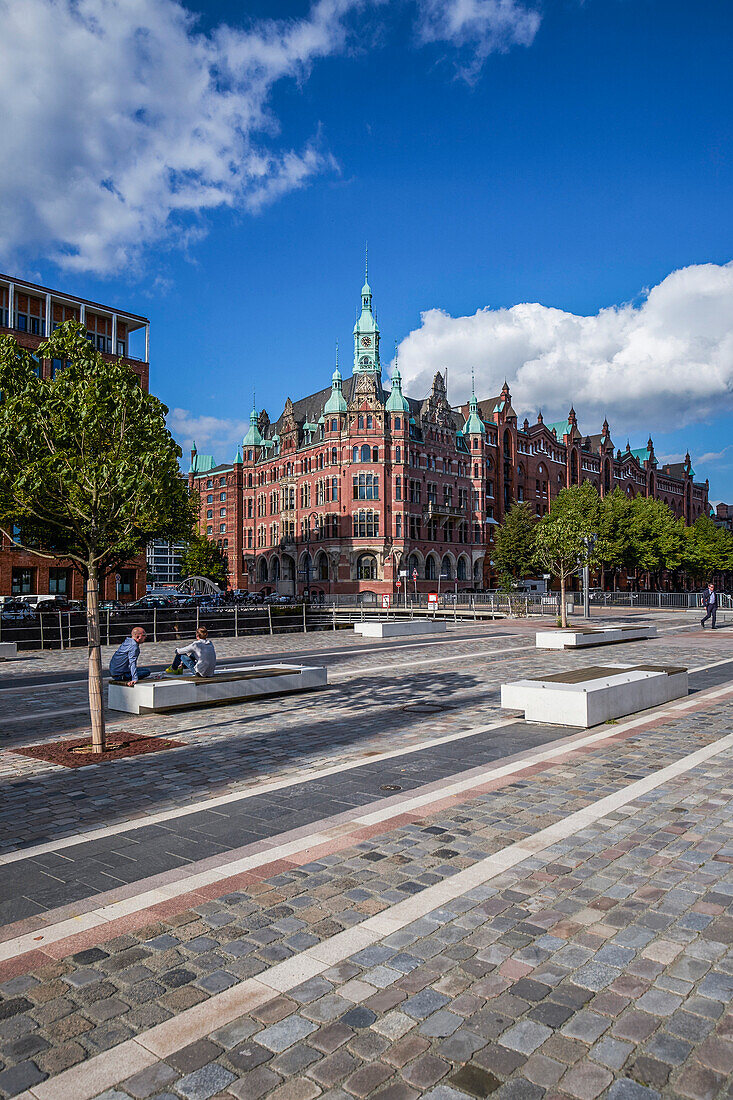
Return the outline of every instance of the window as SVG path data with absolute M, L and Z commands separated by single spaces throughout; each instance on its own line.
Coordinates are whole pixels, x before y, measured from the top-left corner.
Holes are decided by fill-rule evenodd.
M 358 429 L 363 431 L 364 427 L 364 419 L 363 415 L 359 415 L 358 418 Z
M 357 580 L 377 580 L 377 565 L 375 557 L 372 555 L 362 554 L 357 561 Z
M 336 466 L 338 459 L 337 452 L 337 448 L 332 448 L 331 453 L 331 464 Z
M 373 418 L 371 414 L 369 414 L 366 418 L 366 425 L 367 429 L 372 429 L 373 427 Z
M 402 460 L 401 455 L 401 447 L 397 445 L 395 453 L 395 461 L 400 464 Z
M 427 485 L 427 499 L 428 503 L 437 504 L 437 488 L 438 488 L 436 483 L 429 482 Z
M 395 535 L 398 539 L 402 537 L 402 517 L 399 513 L 395 518 Z
M 221 503 L 226 501 L 226 493 L 222 492 L 219 497 Z
M 435 580 L 437 576 L 437 565 L 435 557 L 430 554 L 426 560 L 425 569 L 425 578 L 429 580 Z
M 209 504 L 213 504 L 213 494 L 209 494 L 207 497 L 207 503 Z
M 213 517 L 213 509 L 208 509 L 206 515 L 207 519 L 212 519 Z
M 211 526 L 207 526 L 207 535 L 210 536 L 213 534 L 213 527 Z
M 220 517 L 226 517 L 226 508 L 220 508 L 220 512 L 219 513 Z
M 413 578 L 413 574 L 419 575 L 419 561 L 416 555 L 412 554 L 408 559 L 407 568 L 411 580 Z
M 371 448 L 366 444 L 361 447 L 361 461 L 367 463 L 371 462 Z
M 135 594 L 136 580 L 135 570 L 131 569 L 120 569 L 119 595 L 124 596 L 132 596 Z
M 413 541 L 419 541 L 421 537 L 420 517 L 410 515 L 409 519 L 409 529 L 410 539 Z
M 410 480 L 410 502 L 415 503 L 420 503 L 421 499 L 421 482 L 418 480 Z
M 69 570 L 62 568 L 49 568 L 49 594 L 66 594 L 69 590 Z
M 51 361 L 51 379 L 55 378 L 63 369 L 69 365 L 69 360 L 53 359 Z
M 402 500 L 402 480 L 401 476 L 397 476 L 395 480 L 395 498 L 398 502 Z
M 378 476 L 370 473 L 366 474 L 362 473 L 353 477 L 353 499 L 358 500 L 378 500 L 379 496 L 378 485 L 379 481 Z
M 207 483 L 207 489 L 209 489 L 213 488 L 213 480 L 208 480 Z
M 12 595 L 25 595 L 34 593 L 35 589 L 35 568 L 12 568 Z
M 336 431 L 338 430 L 338 420 L 336 419 L 332 419 L 331 422 L 331 430 L 335 432 Z
M 394 418 L 394 429 L 397 430 L 401 430 L 401 418 L 398 416 Z
M 379 518 L 378 513 L 371 511 L 360 511 L 353 514 L 353 536 L 361 538 L 371 538 L 378 537 L 379 533 Z

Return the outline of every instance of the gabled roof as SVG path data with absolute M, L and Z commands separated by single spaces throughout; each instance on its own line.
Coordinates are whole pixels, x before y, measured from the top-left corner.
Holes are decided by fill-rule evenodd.
M 193 454 L 188 473 L 199 474 L 213 470 L 216 466 L 214 456 L 203 454 L 197 452 Z

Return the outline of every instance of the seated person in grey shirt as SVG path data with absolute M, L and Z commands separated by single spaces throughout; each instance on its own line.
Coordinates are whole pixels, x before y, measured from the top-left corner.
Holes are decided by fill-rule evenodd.
M 214 646 L 208 639 L 208 630 L 204 627 L 199 627 L 196 632 L 196 640 L 186 646 L 177 648 L 173 662 L 165 671 L 170 674 L 182 675 L 185 671 L 203 677 L 209 677 L 214 674 L 216 663 L 216 655 Z

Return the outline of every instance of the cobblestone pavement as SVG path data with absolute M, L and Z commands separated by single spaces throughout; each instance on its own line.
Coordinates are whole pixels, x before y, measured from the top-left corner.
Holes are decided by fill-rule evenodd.
M 733 748 L 718 744 L 733 728 L 733 696 L 721 694 L 686 712 L 666 712 L 639 732 L 609 733 L 581 752 L 569 746 L 549 766 L 509 776 L 495 789 L 428 804 L 415 820 L 391 817 L 362 839 L 321 847 L 311 863 L 280 862 L 262 876 L 213 887 L 167 915 L 157 910 L 122 934 L 93 929 L 83 947 L 78 936 L 40 964 L 32 952 L 0 986 L 0 1096 L 99 1098 L 322 1100 L 463 1100 L 467 1097 L 641 1100 L 730 1097 L 733 1068 L 733 817 Z M 102 766 L 71 773 L 52 767 L 4 781 L 4 794 L 25 786 L 7 818 L 14 847 L 176 806 L 286 774 L 315 778 L 328 761 L 347 762 L 372 747 L 417 745 L 498 718 L 498 684 L 526 672 L 528 657 L 553 670 L 591 663 L 587 654 L 535 653 L 520 626 L 508 638 L 481 633 L 437 648 L 380 652 L 376 668 L 365 654 L 339 657 L 342 680 L 325 694 L 221 713 L 225 728 L 193 726 L 190 715 L 147 720 L 146 727 L 189 740 L 184 748 L 154 756 L 155 772 L 135 761 L 114 765 L 114 792 Z M 615 648 L 603 659 L 712 666 L 697 674 L 699 691 L 733 681 L 731 635 L 693 631 Z M 310 954 L 352 935 L 355 943 L 333 964 L 316 966 Z M 563 827 L 582 809 L 586 814 L 549 846 L 538 846 L 541 831 Z M 679 770 L 653 789 L 640 788 L 672 764 Z M 251 982 L 265 994 L 230 1008 Z M 487 859 L 491 866 L 478 885 L 463 881 Z M 47 820 L 29 829 L 31 800 Z M 414 920 L 395 920 L 404 905 L 416 905 Z M 194 751 L 197 763 L 187 768 L 173 762 Z M 613 808 L 593 813 L 599 799 L 616 799 Z M 290 982 L 276 978 L 283 964 L 293 968 Z M 439 904 L 428 904 L 435 888 L 444 891 Z M 468 737 L 464 764 L 475 766 Z

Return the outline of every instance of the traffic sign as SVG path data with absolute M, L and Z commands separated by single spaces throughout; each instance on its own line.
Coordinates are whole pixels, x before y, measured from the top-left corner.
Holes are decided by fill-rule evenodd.
M 398 578 L 395 583 L 396 588 L 398 589 L 401 587 L 401 583 L 402 583 Z
M 399 572 L 399 576 L 402 577 L 407 577 L 408 575 L 408 571 L 406 570 L 400 570 Z
M 391 604 L 391 599 L 389 594 L 382 594 L 382 609 L 389 609 Z
M 430 593 L 428 596 L 428 607 L 437 608 L 438 602 L 438 593 Z
M 418 574 L 416 569 L 413 569 L 412 576 L 412 578 L 415 582 L 418 578 Z
M 122 579 L 121 574 L 117 573 L 115 575 L 115 579 L 116 583 L 120 583 Z

